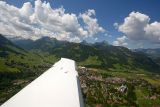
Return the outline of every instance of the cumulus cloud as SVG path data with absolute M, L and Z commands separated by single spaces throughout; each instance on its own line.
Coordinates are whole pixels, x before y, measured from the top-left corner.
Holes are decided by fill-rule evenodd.
M 86 28 L 89 34 L 87 35 L 91 36 L 97 34 L 99 32 L 105 32 L 105 30 L 101 27 L 99 26 L 98 21 L 96 18 L 93 17 L 97 14 L 95 14 L 95 10 L 91 9 L 90 9 L 84 13 L 79 15 L 80 18 L 82 18 L 85 24 L 85 28 Z
M 160 23 L 159 22 L 156 22 L 149 24 L 144 28 L 147 38 L 150 39 L 155 42 L 159 42 L 160 44 Z
M 20 8 L 10 5 L 3 1 L 0 1 L 0 29 L 0 33 L 5 35 L 9 38 L 24 39 L 34 39 L 32 40 L 38 39 L 44 36 L 47 36 L 56 38 L 60 40 L 66 40 L 75 42 L 79 42 L 83 39 L 88 37 L 92 37 L 98 33 L 106 31 L 101 27 L 100 27 L 96 18 L 94 18 L 95 14 L 95 10 L 89 10 L 84 13 L 81 14 L 82 17 L 77 16 L 76 14 L 70 13 L 66 13 L 64 8 L 63 7 L 57 8 L 51 8 L 50 4 L 45 2 L 43 2 L 40 0 L 36 0 L 35 3 L 35 7 L 32 6 L 30 2 L 24 3 L 22 7 Z M 80 19 L 84 19 L 83 20 L 86 25 L 84 26 L 78 22 Z
M 130 39 L 135 41 L 139 41 L 140 40 L 147 41 L 153 43 L 160 43 L 160 22 L 156 22 L 150 23 L 150 17 L 146 15 L 139 12 L 131 12 L 128 17 L 125 18 L 123 23 L 119 25 L 118 26 L 118 30 L 123 33 Z
M 121 36 L 123 37 L 118 37 L 113 43 L 113 45 L 118 46 L 126 46 L 127 45 L 126 41 L 127 37 L 125 36 Z

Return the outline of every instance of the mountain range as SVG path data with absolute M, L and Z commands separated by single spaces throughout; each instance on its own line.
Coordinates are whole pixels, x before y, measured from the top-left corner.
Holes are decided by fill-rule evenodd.
M 110 45 L 105 41 L 99 42 L 92 44 L 88 43 L 84 41 L 80 43 L 76 43 L 64 41 L 60 41 L 54 38 L 44 37 L 35 41 L 29 40 L 25 40 L 13 41 L 16 45 L 30 52 L 37 52 L 43 54 L 43 53 L 47 53 L 50 55 L 54 55 L 58 58 L 63 57 L 69 58 L 74 60 L 80 65 L 88 67 L 93 67 L 107 69 L 115 69 L 124 71 L 133 70 L 141 70 L 158 72 L 160 68 L 157 62 L 144 53 L 142 52 L 137 51 L 133 51 L 127 48 L 119 46 L 114 46 Z
M 153 49 L 135 49 L 132 51 L 141 52 L 142 52 L 155 59 L 160 57 L 160 48 L 157 48 Z
M 6 71 L 8 73 L 18 72 L 16 73 L 21 72 L 25 73 L 25 71 L 32 71 L 32 69 L 36 68 L 36 69 L 40 68 L 44 66 L 48 66 L 52 63 L 54 62 L 54 57 L 52 62 L 48 61 L 49 57 L 53 57 L 48 55 L 44 54 L 43 55 L 34 53 L 22 48 L 6 38 L 2 35 L 0 35 L 0 71 L 1 75 L 3 72 L 5 75 Z
M 30 62 L 31 63 L 35 61 L 35 63 L 37 63 L 35 57 L 39 58 L 37 59 L 47 59 L 46 64 L 47 63 L 50 62 L 55 62 L 51 60 L 53 59 L 48 59 L 46 58 L 50 57 L 54 57 L 56 59 L 63 57 L 69 58 L 74 60 L 80 65 L 88 67 L 92 67 L 106 69 L 114 69 L 123 71 L 134 70 L 142 70 L 154 72 L 158 72 L 160 68 L 159 63 L 158 65 L 158 60 L 152 59 L 149 54 L 145 54 L 151 51 L 149 50 L 139 50 L 133 51 L 127 48 L 119 46 L 113 46 L 104 41 L 103 42 L 99 42 L 92 44 L 90 44 L 84 41 L 80 43 L 76 43 L 65 41 L 60 41 L 54 38 L 44 37 L 35 41 L 29 40 L 23 40 L 11 41 L 6 38 L 2 35 L 0 35 L 0 54 L 2 60 L 3 58 L 3 61 L 1 61 L 2 65 L 3 65 L 7 64 L 3 62 L 8 61 L 9 56 L 15 56 L 11 58 L 13 63 L 15 59 L 19 59 L 19 58 L 16 57 L 25 57 L 34 61 Z M 23 59 L 20 59 L 20 61 L 16 64 L 23 63 L 24 63 Z M 41 61 L 39 62 L 44 62 L 45 64 L 45 61 Z M 160 51 L 156 51 L 157 53 Z M 34 56 L 34 58 L 31 57 Z

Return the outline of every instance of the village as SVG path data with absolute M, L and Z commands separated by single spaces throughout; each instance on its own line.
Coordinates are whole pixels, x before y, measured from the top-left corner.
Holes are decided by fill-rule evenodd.
M 156 100 L 160 98 L 160 90 L 157 90 L 159 89 L 146 81 L 147 80 L 141 79 L 131 79 L 124 77 L 114 77 L 114 76 L 98 72 L 98 70 L 92 69 L 91 68 L 79 67 L 78 72 L 79 70 L 79 77 L 81 84 L 81 86 L 85 103 L 90 105 L 94 103 L 95 103 L 94 107 L 97 104 L 104 105 L 101 107 L 108 105 L 126 105 L 137 106 L 137 101 L 139 96 L 136 95 L 137 91 L 138 93 L 140 89 L 146 90 L 145 95 L 141 96 L 143 99 L 148 100 Z

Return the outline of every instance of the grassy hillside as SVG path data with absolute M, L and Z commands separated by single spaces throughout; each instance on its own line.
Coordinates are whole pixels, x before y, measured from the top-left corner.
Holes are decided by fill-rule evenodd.
M 40 54 L 42 53 L 37 53 L 29 52 L 15 45 L 7 39 L 0 35 L 0 103 L 4 102 L 5 100 L 9 98 L 16 93 L 23 87 L 41 74 L 52 65 L 54 64 L 54 62 L 58 60 L 54 55 L 49 55 L 46 53 Z
M 62 57 L 64 57 L 72 59 L 79 63 L 79 64 L 83 66 L 99 68 L 112 69 L 122 69 L 127 71 L 128 70 L 137 70 L 142 69 L 146 71 L 155 72 L 159 72 L 160 68 L 160 66 L 153 60 L 142 52 L 134 52 L 124 47 L 108 45 L 106 42 L 97 43 L 93 44 L 79 43 L 72 43 L 65 41 L 59 41 L 55 39 L 50 39 L 52 38 L 44 37 L 46 38 L 42 38 L 32 43 L 27 44 L 29 45 L 20 44 L 18 45 L 30 51 L 38 52 L 36 51 L 38 51 L 42 53 L 45 52 L 49 52 L 50 55 L 54 55 L 59 58 Z M 29 46 L 28 47 L 28 48 L 25 47 Z

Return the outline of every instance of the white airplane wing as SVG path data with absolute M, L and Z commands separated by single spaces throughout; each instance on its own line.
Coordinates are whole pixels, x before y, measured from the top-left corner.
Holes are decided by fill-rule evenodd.
M 32 82 L 19 92 L 10 99 L 0 106 L 3 107 L 83 107 L 83 100 L 81 92 L 80 83 L 79 84 L 78 74 L 76 70 L 76 66 L 75 61 L 68 59 L 64 58 L 60 58 L 62 59 L 56 63 L 48 70 Z

